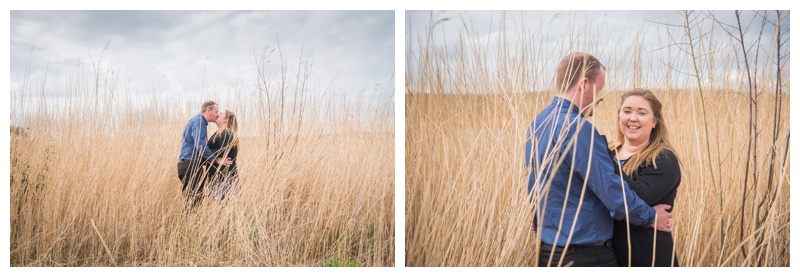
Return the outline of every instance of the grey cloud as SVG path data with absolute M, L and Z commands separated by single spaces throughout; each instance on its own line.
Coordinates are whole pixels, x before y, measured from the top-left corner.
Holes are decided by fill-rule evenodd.
M 28 64 L 35 70 L 43 70 L 45 64 L 79 60 L 88 65 L 90 52 L 95 62 L 106 43 L 110 40 L 110 46 L 104 54 L 104 61 L 119 70 L 128 72 L 137 83 L 136 87 L 147 87 L 156 81 L 170 91 L 198 91 L 203 86 L 229 87 L 252 81 L 255 70 L 254 50 L 259 55 L 263 47 L 276 48 L 279 40 L 284 63 L 290 68 L 296 64 L 302 52 L 314 58 L 312 81 L 325 84 L 334 76 L 357 86 L 367 87 L 389 79 L 394 72 L 394 11 L 13 11 L 11 17 L 11 72 L 22 72 Z M 267 69 L 272 72 L 279 71 L 279 58 L 276 51 Z M 34 52 L 28 51 L 34 45 Z

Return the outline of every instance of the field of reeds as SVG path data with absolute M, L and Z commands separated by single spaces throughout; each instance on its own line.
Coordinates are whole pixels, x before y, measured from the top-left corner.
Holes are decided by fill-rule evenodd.
M 73 77 L 27 80 L 21 88 L 11 88 L 12 125 L 10 149 L 10 265 L 15 266 L 394 266 L 394 120 L 391 112 L 392 90 L 374 92 L 383 95 L 383 102 L 337 100 L 331 88 L 315 88 L 303 73 L 266 72 L 267 54 L 255 62 L 260 70 L 253 76 L 254 84 L 228 89 L 208 89 L 202 97 L 167 99 L 168 94 L 157 91 L 145 92 L 144 101 L 139 101 L 108 65 L 97 63 L 95 68 L 75 67 Z M 207 200 L 192 213 L 182 217 L 181 184 L 177 175 L 177 159 L 184 125 L 199 109 L 204 99 L 212 99 L 239 115 L 240 148 L 238 162 L 242 194 L 225 201 Z M 209 136 L 217 129 L 213 122 L 209 127 Z
M 649 51 L 635 41 L 631 45 L 617 44 L 616 49 L 599 47 L 604 38 L 590 31 L 577 32 L 566 36 L 557 48 L 542 47 L 538 42 L 546 39 L 541 30 L 520 30 L 518 35 L 533 43 L 511 43 L 502 27 L 491 40 L 476 34 L 464 22 L 461 36 L 442 43 L 437 38 L 443 20 L 432 15 L 427 31 L 418 34 L 418 44 L 407 44 L 406 75 L 406 266 L 536 266 L 536 238 L 530 230 L 534 207 L 528 202 L 527 185 L 529 171 L 523 163 L 527 129 L 538 112 L 552 101 L 554 72 L 540 65 L 550 63 L 550 68 L 569 52 L 582 51 L 594 54 L 607 66 L 605 97 L 590 119 L 600 132 L 613 140 L 621 94 L 635 87 L 651 89 L 662 102 L 671 142 L 681 162 L 682 180 L 673 210 L 672 229 L 680 266 L 790 266 L 789 123 L 789 69 L 786 30 L 777 30 L 778 36 L 763 36 L 759 47 L 752 40 L 738 41 L 736 23 L 716 22 L 712 12 L 681 12 L 685 17 L 684 25 L 658 26 L 670 32 L 675 40 L 664 42 L 664 49 Z M 749 32 L 758 32 L 759 28 L 776 28 L 775 11 L 757 13 Z M 761 15 L 769 15 L 763 27 Z M 780 16 L 788 21 L 788 13 Z

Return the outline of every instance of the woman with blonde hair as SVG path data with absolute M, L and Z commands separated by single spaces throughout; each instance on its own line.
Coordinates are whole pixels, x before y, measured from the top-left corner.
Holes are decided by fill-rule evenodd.
M 227 196 L 238 193 L 240 189 L 238 182 L 237 160 L 239 145 L 238 134 L 238 121 L 236 115 L 229 110 L 222 110 L 219 114 L 215 122 L 219 128 L 210 138 L 207 145 L 217 156 L 230 158 L 232 162 L 228 165 L 214 166 L 209 174 L 212 186 L 209 196 L 212 199 L 225 200 Z
M 662 114 L 662 104 L 651 91 L 637 88 L 622 94 L 618 117 L 617 138 L 614 143 L 609 144 L 610 154 L 615 161 L 615 169 L 639 197 L 650 205 L 665 204 L 674 207 L 674 202 L 681 179 L 680 163 L 668 139 L 667 127 Z M 656 231 L 652 228 L 630 225 L 624 220 L 616 220 L 613 239 L 617 260 L 620 266 L 678 266 L 677 255 L 674 250 L 674 242 L 671 232 Z M 672 213 L 672 208 L 667 211 Z

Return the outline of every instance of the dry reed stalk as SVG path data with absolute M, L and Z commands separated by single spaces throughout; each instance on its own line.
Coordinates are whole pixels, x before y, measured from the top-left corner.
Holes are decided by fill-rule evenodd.
M 93 220 L 94 219 L 90 219 L 91 224 L 94 230 L 97 234 L 99 238 L 101 241 L 102 245 L 106 251 L 106 252 L 111 260 L 112 264 L 115 266 L 117 265 L 116 261 L 111 252 L 108 248 L 107 244 L 100 233 L 95 224 Z

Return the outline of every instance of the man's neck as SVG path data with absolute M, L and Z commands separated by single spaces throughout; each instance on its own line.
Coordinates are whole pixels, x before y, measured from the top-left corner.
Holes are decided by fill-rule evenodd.
M 585 113 L 584 115 L 585 109 L 581 108 L 580 98 L 578 98 L 576 92 L 572 91 L 574 92 L 568 92 L 563 94 L 557 95 L 555 96 L 566 100 L 576 107 L 580 113 L 581 116 L 586 117 Z
M 573 93 L 572 95 L 566 94 L 560 94 L 555 96 L 568 101 L 570 101 L 569 102 L 577 107 L 578 107 L 578 103 L 576 103 L 576 100 Z

